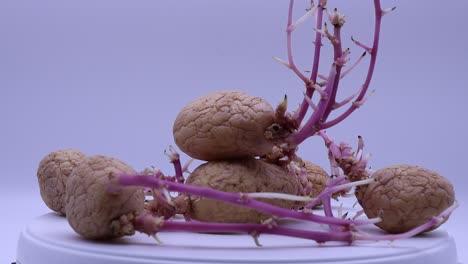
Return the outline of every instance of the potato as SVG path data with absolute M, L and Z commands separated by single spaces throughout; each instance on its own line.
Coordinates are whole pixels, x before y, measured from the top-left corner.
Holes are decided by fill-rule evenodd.
M 131 235 L 135 232 L 131 229 L 126 230 L 124 227 L 112 225 L 114 221 L 126 215 L 135 215 L 143 210 L 145 196 L 141 188 L 133 187 L 123 187 L 110 190 L 111 182 L 119 173 L 132 174 L 136 173 L 130 166 L 119 160 L 114 158 L 98 155 L 85 158 L 79 166 L 73 171 L 68 180 L 66 188 L 66 206 L 67 218 L 70 225 L 77 233 L 86 238 L 91 239 L 106 239 L 115 238 L 126 235 Z
M 254 97 L 238 91 L 223 91 L 212 93 L 194 100 L 183 108 L 178 115 L 174 123 L 173 130 L 174 138 L 177 145 L 180 149 L 192 158 L 209 161 L 214 160 L 234 159 L 260 156 L 265 154 L 272 149 L 273 143 L 264 136 L 265 131 L 269 126 L 273 124 L 275 114 L 272 106 L 262 99 L 258 97 Z
M 284 168 L 257 159 L 249 158 L 249 159 L 222 161 L 213 161 L 203 164 L 196 168 L 188 178 L 186 183 L 191 185 L 207 187 L 222 191 L 234 193 L 269 192 L 276 192 L 297 195 L 300 190 L 300 184 L 296 176 L 289 174 Z M 251 223 L 258 223 L 271 217 L 255 210 L 214 200 L 195 197 L 191 197 L 191 211 L 187 212 L 188 216 L 196 220 L 211 222 L 228 222 Z M 293 208 L 295 202 L 291 201 L 275 199 L 258 199 L 284 208 Z
M 77 150 L 71 149 L 65 149 L 63 150 L 53 151 L 43 158 L 40 163 L 37 171 L 37 175 L 41 196 L 46 205 L 52 210 L 65 216 L 65 197 L 66 183 L 73 169 L 77 167 L 85 156 L 84 154 Z
M 377 217 L 381 217 L 382 221 L 376 224 L 380 228 L 390 233 L 403 233 L 428 221 L 433 217 L 439 214 L 454 203 L 454 190 L 452 185 L 447 179 L 436 173 L 427 169 L 421 167 L 410 165 L 395 165 L 378 170 L 372 176 L 376 181 L 363 188 L 361 199 L 359 201 L 366 215 L 371 218 Z

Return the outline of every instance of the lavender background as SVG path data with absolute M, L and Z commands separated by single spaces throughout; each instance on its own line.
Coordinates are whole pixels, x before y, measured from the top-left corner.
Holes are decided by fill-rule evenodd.
M 272 59 L 272 54 L 286 59 L 285 32 L 288 1 L 220 1 L 210 0 L 188 1 L 116 1 L 0 0 L 0 164 L 3 174 L 0 192 L 3 208 L 23 207 L 30 212 L 48 212 L 44 206 L 33 206 L 23 198 L 11 198 L 20 195 L 40 199 L 35 174 L 39 161 L 50 151 L 65 148 L 76 148 L 88 154 L 103 154 L 118 157 L 139 169 L 155 164 L 167 173 L 173 169 L 162 151 L 173 143 L 172 124 L 178 112 L 185 104 L 194 98 L 216 90 L 236 89 L 264 98 L 276 105 L 286 93 L 293 108 L 300 102 L 303 86 L 292 73 Z M 372 153 L 372 168 L 401 163 L 418 164 L 443 174 L 455 185 L 458 200 L 467 201 L 464 161 L 467 144 L 467 86 L 468 34 L 465 27 L 468 2 L 461 0 L 447 2 L 383 0 L 383 7 L 397 6 L 396 12 L 384 17 L 380 53 L 375 75 L 371 85 L 376 92 L 365 105 L 348 119 L 328 132 L 337 141 L 344 140 L 354 144 L 358 134 L 364 137 L 367 151 Z M 352 59 L 363 51 L 349 42 L 351 35 L 365 42 L 370 42 L 373 26 L 372 1 L 329 1 L 329 5 L 346 13 L 348 22 L 344 29 L 345 47 L 352 47 Z M 308 69 L 312 58 L 312 19 L 294 33 L 294 49 L 296 61 L 301 68 Z M 320 138 L 312 138 L 299 149 L 303 157 L 327 167 L 326 151 Z M 342 83 L 342 98 L 354 92 L 362 84 L 368 59 Z M 7 262 L 15 257 L 13 240 L 32 214 L 17 221 L 11 229 Z M 461 224 L 465 205 L 461 207 L 450 221 Z M 330 63 L 326 55 L 320 72 L 327 73 Z M 302 13 L 307 1 L 298 1 L 296 15 Z M 2 226 L 9 225 L 10 219 L 2 218 Z M 330 52 L 330 46 L 327 42 L 323 50 Z

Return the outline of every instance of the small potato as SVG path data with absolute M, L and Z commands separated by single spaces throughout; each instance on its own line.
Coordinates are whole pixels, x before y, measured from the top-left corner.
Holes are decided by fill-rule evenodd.
M 82 236 L 89 239 L 106 239 L 115 238 L 126 235 L 130 235 L 134 233 L 134 229 L 127 229 L 113 224 L 120 218 L 127 215 L 134 215 L 143 210 L 145 196 L 142 190 L 136 187 L 125 187 L 113 189 L 109 189 L 112 180 L 120 173 L 129 174 L 137 173 L 130 166 L 119 160 L 114 158 L 97 155 L 85 158 L 79 166 L 74 170 L 68 180 L 66 188 L 66 209 L 68 222 L 75 231 Z
M 223 91 L 206 95 L 191 102 L 180 111 L 174 123 L 173 130 L 174 138 L 177 145 L 180 149 L 192 158 L 209 161 L 214 160 L 220 160 L 262 156 L 272 149 L 273 143 L 264 136 L 266 129 L 273 124 L 275 114 L 272 106 L 262 99 L 258 97 L 254 97 L 238 91 Z
M 362 197 L 359 201 L 366 215 L 371 218 L 380 216 L 383 220 L 375 225 L 390 233 L 403 233 L 428 221 L 433 217 L 439 214 L 454 203 L 454 190 L 452 185 L 447 179 L 436 173 L 426 169 L 417 166 L 407 165 L 398 165 L 388 167 L 378 170 L 372 176 L 376 181 L 363 188 Z
M 78 150 L 70 149 L 65 149 L 52 152 L 45 156 L 40 163 L 37 171 L 37 175 L 41 196 L 46 205 L 52 210 L 65 216 L 65 192 L 67 180 L 73 169 L 77 167 L 86 156 Z
M 207 187 L 222 191 L 234 193 L 274 192 L 298 195 L 300 188 L 298 179 L 279 166 L 255 159 L 244 159 L 242 160 L 218 161 L 213 161 L 203 164 L 194 170 L 192 174 L 187 179 L 186 183 L 191 185 Z M 271 216 L 251 209 L 214 200 L 194 197 L 191 197 L 192 201 L 192 209 L 186 214 L 195 220 L 211 222 L 228 222 L 251 223 L 258 223 L 271 217 Z M 284 208 L 293 208 L 295 202 L 275 199 L 258 199 Z

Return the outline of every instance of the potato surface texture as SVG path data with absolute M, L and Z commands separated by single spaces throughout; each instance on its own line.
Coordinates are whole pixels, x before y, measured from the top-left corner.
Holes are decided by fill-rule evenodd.
M 119 173 L 132 174 L 136 173 L 130 166 L 119 160 L 114 158 L 97 155 L 86 158 L 72 173 L 67 182 L 66 197 L 66 206 L 68 222 L 75 231 L 86 238 L 93 239 L 107 239 L 119 237 L 125 235 L 130 235 L 121 230 L 117 230 L 111 226 L 111 222 L 123 215 L 141 211 L 143 210 L 145 196 L 142 190 L 136 187 L 129 187 L 119 188 L 111 191 L 109 188 L 111 182 Z
M 360 202 L 367 216 L 371 218 L 380 216 L 383 220 L 375 225 L 390 233 L 403 233 L 424 223 L 430 220 L 454 203 L 454 190 L 452 185 L 447 179 L 436 173 L 418 166 L 406 165 L 398 165 L 384 168 L 375 172 L 372 176 L 376 181 L 368 185 Z
M 38 168 L 37 175 L 41 196 L 46 205 L 52 210 L 65 216 L 65 194 L 67 181 L 73 169 L 79 165 L 85 156 L 84 154 L 77 150 L 71 149 L 65 149 L 52 152 L 45 156 L 41 161 Z
M 175 142 L 180 149 L 192 158 L 209 161 L 260 156 L 265 154 L 273 148 L 273 143 L 265 138 L 264 134 L 267 127 L 271 125 L 274 121 L 274 111 L 271 105 L 259 97 L 254 97 L 238 91 L 223 91 L 206 95 L 191 102 L 182 109 L 174 122 L 173 131 Z
M 296 195 L 300 189 L 299 181 L 294 175 L 290 175 L 286 170 L 276 165 L 259 160 L 253 159 L 245 159 L 241 160 L 219 161 L 213 161 L 203 164 L 196 168 L 188 178 L 186 183 L 191 185 L 207 187 L 222 191 L 234 193 L 273 192 L 292 194 Z M 192 209 L 188 215 L 195 220 L 211 222 L 229 222 L 252 223 L 258 223 L 271 217 L 272 216 L 251 209 L 219 201 L 204 198 L 192 197 Z M 292 208 L 296 202 L 291 201 L 274 199 L 259 199 L 259 200 L 285 208 Z

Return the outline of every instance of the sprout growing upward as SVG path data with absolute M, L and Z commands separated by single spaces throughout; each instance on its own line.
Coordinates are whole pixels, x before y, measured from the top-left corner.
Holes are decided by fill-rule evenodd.
M 293 22 L 293 14 L 294 0 L 291 0 L 289 6 L 287 29 L 287 61 L 276 59 L 293 71 L 295 75 L 303 81 L 306 88 L 303 101 L 297 110 L 292 115 L 283 111 L 277 112 L 276 120 L 280 124 L 282 129 L 289 132 L 285 137 L 277 140 L 285 151 L 298 145 L 321 130 L 335 126 L 346 118 L 366 101 L 369 88 L 375 68 L 379 47 L 381 22 L 383 15 L 394 9 L 382 10 L 380 0 L 374 0 L 374 11 L 375 21 L 372 45 L 368 46 L 353 38 L 353 42 L 365 50 L 352 65 L 348 66 L 350 48 L 343 49 L 341 33 L 346 21 L 345 16 L 340 14 L 336 8 L 331 13 L 327 5 L 327 0 L 319 0 L 316 6 L 312 0 L 312 6 L 304 16 Z M 312 14 L 316 15 L 314 50 L 314 55 L 310 76 L 305 76 L 297 67 L 293 59 L 292 42 L 292 32 L 306 19 Z M 354 67 L 363 59 L 366 54 L 371 55 L 366 76 L 362 86 L 358 88 L 355 94 L 340 102 L 337 98 L 340 80 L 349 74 Z M 318 74 L 322 44 L 324 38 L 331 43 L 333 50 L 333 59 L 327 76 Z M 339 115 L 331 118 L 332 111 L 342 107 L 348 107 Z M 313 112 L 307 120 L 303 121 L 310 108 Z M 313 102 L 313 96 L 318 96 L 317 104 Z M 325 13 L 328 23 L 323 21 Z M 325 81 L 319 82 L 320 76 Z M 277 108 L 285 108 L 284 105 Z M 332 28 L 328 27 L 329 22 Z M 285 113 L 282 115 L 277 113 Z

